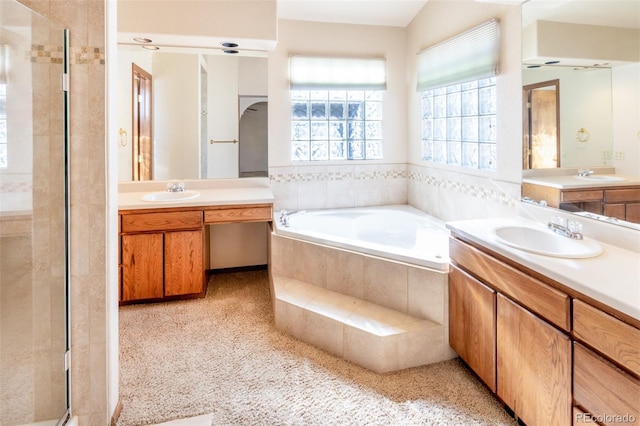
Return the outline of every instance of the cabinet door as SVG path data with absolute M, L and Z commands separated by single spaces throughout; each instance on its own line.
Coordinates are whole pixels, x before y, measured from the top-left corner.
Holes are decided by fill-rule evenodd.
M 169 232 L 165 234 L 165 258 L 164 262 L 165 278 L 165 296 L 171 296 L 201 293 L 204 291 L 203 237 L 203 230 L 191 231 Z
M 569 337 L 498 293 L 497 300 L 497 394 L 528 426 L 543 425 L 571 425 L 572 402 L 571 395 L 571 343 Z
M 603 214 L 606 216 L 613 217 L 618 219 L 625 220 L 625 204 L 605 204 Z
M 122 235 L 122 301 L 128 301 L 159 298 L 163 298 L 163 234 L 138 234 L 136 235 Z
M 458 354 L 476 373 L 494 393 L 496 389 L 496 358 L 495 354 L 496 342 L 496 292 L 485 286 L 477 280 L 453 265 L 449 274 L 449 344 Z
M 627 203 L 625 209 L 625 220 L 630 222 L 639 223 L 640 223 L 640 203 Z
M 620 424 L 640 424 L 640 380 L 626 373 L 582 345 L 575 343 L 574 354 L 574 398 L 577 404 L 585 409 L 595 417 L 600 418 L 600 422 L 607 425 Z

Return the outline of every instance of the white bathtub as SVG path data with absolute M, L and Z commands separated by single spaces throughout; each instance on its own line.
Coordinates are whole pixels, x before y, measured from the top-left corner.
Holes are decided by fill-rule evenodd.
M 276 234 L 309 241 L 430 268 L 440 271 L 448 271 L 449 266 L 448 245 L 449 232 L 442 221 L 408 205 L 395 205 L 371 207 L 342 209 L 313 210 L 290 214 L 288 227 L 280 222 L 280 212 L 275 213 Z

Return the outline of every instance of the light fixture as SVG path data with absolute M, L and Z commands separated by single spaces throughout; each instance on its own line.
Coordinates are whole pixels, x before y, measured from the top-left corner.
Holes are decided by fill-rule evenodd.
M 240 52 L 237 50 L 231 49 L 228 49 L 224 50 L 224 53 L 229 54 L 237 54 Z
M 161 48 L 157 46 L 147 45 L 142 45 L 144 46 L 140 46 L 144 49 L 155 51 L 160 49 Z
M 144 37 L 137 37 L 132 39 L 135 40 L 133 41 L 140 43 L 152 43 L 152 40 L 148 38 Z
M 235 48 L 239 46 L 237 43 L 231 42 L 225 42 L 221 43 L 221 45 L 226 48 Z

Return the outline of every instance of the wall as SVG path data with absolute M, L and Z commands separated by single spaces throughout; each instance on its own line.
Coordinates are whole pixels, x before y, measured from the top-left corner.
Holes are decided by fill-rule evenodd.
M 171 53 L 164 53 L 160 55 L 153 55 L 153 100 L 154 153 L 154 167 L 153 180 L 188 179 L 199 179 L 200 155 L 200 64 L 198 55 Z
M 181 179 L 195 179 L 199 177 L 199 94 L 200 90 L 199 75 L 199 60 L 197 54 L 155 53 L 137 47 L 134 51 L 130 48 L 118 48 L 118 127 L 126 132 L 126 144 L 118 143 L 119 181 L 131 181 L 132 174 L 132 62 L 152 75 L 153 87 L 153 179 L 158 180 Z
M 610 161 L 603 159 L 603 151 L 611 151 L 611 107 L 612 103 L 611 92 L 612 82 L 610 69 L 588 69 L 576 70 L 572 67 L 546 67 L 523 71 L 523 85 L 559 79 L 560 98 L 560 136 L 561 152 L 560 163 L 561 167 L 589 167 L 611 165 Z M 580 128 L 584 128 L 590 133 L 590 139 L 586 142 L 577 142 L 576 134 Z
M 131 42 L 131 37 L 149 37 L 161 45 L 185 45 L 210 48 L 222 42 L 235 41 L 243 47 L 266 50 L 275 44 L 278 35 L 277 20 L 277 5 L 275 0 L 222 0 L 210 1 L 188 0 L 174 1 L 152 0 L 119 0 L 118 5 L 118 32 L 127 34 L 124 41 Z
M 71 227 L 70 231 L 71 261 L 71 342 L 72 363 L 71 368 L 71 404 L 81 426 L 107 424 L 115 406 L 113 389 L 117 386 L 118 373 L 111 361 L 117 358 L 117 338 L 112 338 L 116 324 L 109 320 L 117 313 L 117 288 L 109 270 L 117 261 L 107 261 L 114 253 L 106 248 L 116 235 L 114 210 L 108 208 L 107 157 L 105 126 L 105 1 L 80 1 L 64 2 L 48 0 L 22 0 L 21 2 L 37 12 L 70 29 L 71 64 L 70 69 L 70 122 L 71 126 L 70 155 L 70 181 Z
M 638 176 L 640 165 L 640 62 L 612 68 L 612 87 L 613 109 L 612 113 L 613 121 L 613 144 L 612 149 L 614 153 L 618 152 L 623 154 L 623 159 L 618 159 L 614 156 L 613 164 L 617 173 Z
M 405 71 L 406 33 L 404 28 L 337 24 L 283 20 L 279 20 L 278 47 L 269 54 L 269 171 L 273 191 L 276 196 L 275 210 L 285 209 L 289 210 L 406 203 L 406 75 Z M 288 82 L 288 57 L 295 54 L 325 56 L 386 57 L 387 73 L 387 89 L 384 94 L 383 118 L 384 160 L 337 162 L 292 162 L 290 154 L 290 114 L 291 106 Z
M 238 74 L 239 66 L 238 57 L 211 55 L 207 57 L 208 103 L 208 139 L 217 141 L 238 140 Z M 238 177 L 238 144 L 226 143 L 208 144 L 208 178 L 233 178 Z
M 408 34 L 408 47 L 406 53 L 407 80 L 409 85 L 407 115 L 408 119 L 408 199 L 409 203 L 444 220 L 452 220 L 514 214 L 514 208 L 520 196 L 522 127 L 521 106 L 521 6 L 499 5 L 469 1 L 430 0 L 407 28 Z M 497 172 L 491 172 L 428 162 L 421 160 L 421 110 L 419 94 L 415 91 L 416 83 L 416 54 L 426 48 L 474 27 L 492 18 L 500 18 L 501 52 L 497 85 Z

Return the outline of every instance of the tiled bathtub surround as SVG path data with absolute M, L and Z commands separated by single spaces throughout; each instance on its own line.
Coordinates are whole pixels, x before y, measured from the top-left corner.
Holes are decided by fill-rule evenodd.
M 447 274 L 406 264 L 272 234 L 271 239 L 271 268 L 276 326 L 282 330 L 344 358 L 378 372 L 386 372 L 449 359 L 455 356 L 448 344 Z
M 276 199 L 274 211 L 287 210 L 342 208 L 398 204 L 409 204 L 445 221 L 497 216 L 513 216 L 520 197 L 520 184 L 493 180 L 493 179 L 409 164 L 375 164 L 371 165 L 334 165 L 279 167 L 273 167 L 269 169 L 271 187 Z
M 373 164 L 369 165 L 310 165 L 287 167 L 271 167 L 269 171 L 271 187 L 276 199 L 274 209 L 278 211 L 284 209 L 289 210 L 310 209 L 343 208 L 395 204 L 407 204 L 406 164 Z
M 516 215 L 516 208 L 519 203 L 521 189 L 519 183 L 512 183 L 437 169 L 424 167 L 410 164 L 407 168 L 407 195 L 409 204 L 445 221 L 490 217 L 511 216 Z

